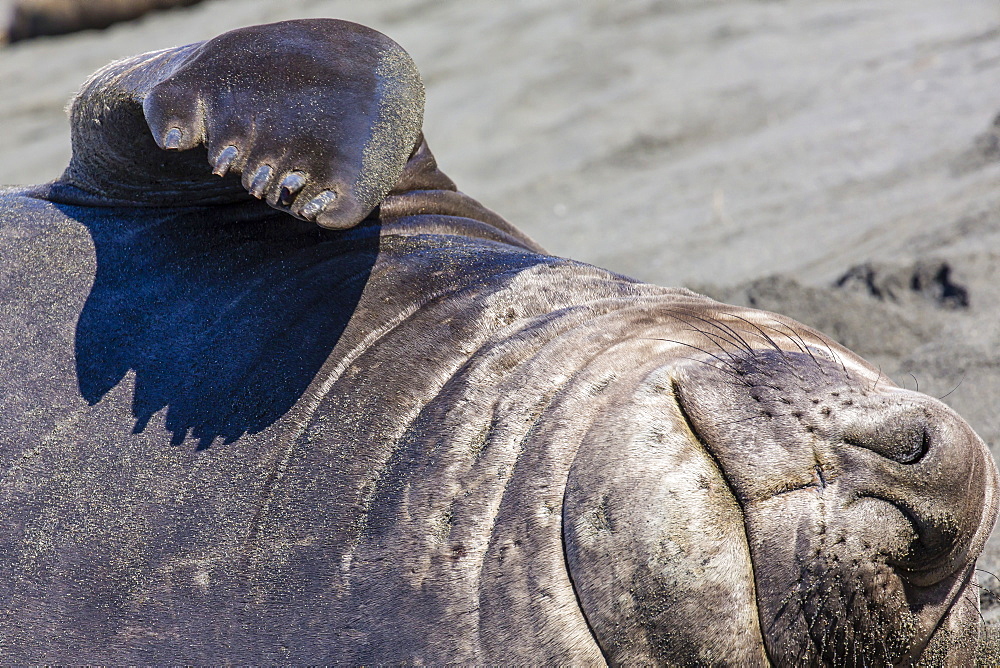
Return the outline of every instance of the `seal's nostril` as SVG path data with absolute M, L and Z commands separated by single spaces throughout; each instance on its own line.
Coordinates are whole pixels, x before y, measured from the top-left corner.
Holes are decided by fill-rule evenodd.
M 923 415 L 919 413 L 904 413 L 887 416 L 879 420 L 867 420 L 863 423 L 855 424 L 844 431 L 843 440 L 846 444 L 870 450 L 901 464 L 916 464 L 929 452 L 932 438 Z

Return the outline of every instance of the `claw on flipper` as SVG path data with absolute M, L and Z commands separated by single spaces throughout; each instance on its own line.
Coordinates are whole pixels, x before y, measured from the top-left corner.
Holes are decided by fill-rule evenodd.
M 269 182 L 273 172 L 272 166 L 267 165 L 261 165 L 254 174 L 251 185 L 249 189 L 250 194 L 258 199 L 262 198 L 264 194 L 264 190 Z
M 328 205 L 337 199 L 337 194 L 331 190 L 325 190 L 315 197 L 302 208 L 300 215 L 307 220 L 315 222 L 316 218 L 325 210 Z
M 213 170 L 213 174 L 221 177 L 225 175 L 236 158 L 238 154 L 238 150 L 235 146 L 231 145 L 223 150 L 216 159 Z
M 179 150 L 182 136 L 181 130 L 175 127 L 169 130 L 165 136 L 164 141 L 164 148 L 168 150 Z
M 293 171 L 286 176 L 281 185 L 278 202 L 283 206 L 290 206 L 294 200 L 296 196 L 306 184 L 306 179 L 304 173 L 299 171 Z

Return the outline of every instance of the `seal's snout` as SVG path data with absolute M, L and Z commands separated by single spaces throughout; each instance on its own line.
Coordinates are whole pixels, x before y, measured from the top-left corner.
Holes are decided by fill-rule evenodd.
M 995 474 L 984 445 L 968 424 L 940 402 L 920 394 L 892 388 L 885 393 L 870 393 L 841 415 L 842 433 L 831 433 L 833 445 L 839 440 L 847 446 L 840 452 L 843 469 L 853 472 L 844 490 L 858 498 L 880 499 L 894 506 L 912 526 L 914 536 L 902 554 L 890 556 L 888 560 L 907 584 L 923 588 L 933 585 L 961 570 L 976 557 L 993 523 Z
M 897 387 L 859 367 L 848 368 L 824 353 L 768 350 L 692 363 L 676 374 L 677 405 L 693 436 L 712 455 L 742 508 L 753 563 L 759 612 L 770 659 L 777 663 L 800 663 L 805 656 L 840 664 L 850 655 L 894 664 L 919 658 L 933 637 L 975 633 L 976 599 L 971 591 L 974 564 L 993 527 L 997 512 L 997 471 L 988 450 L 966 422 L 941 402 Z

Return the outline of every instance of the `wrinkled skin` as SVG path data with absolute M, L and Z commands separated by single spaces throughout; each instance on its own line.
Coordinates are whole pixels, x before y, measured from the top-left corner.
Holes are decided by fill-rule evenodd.
M 2 17 L 8 22 L 0 35 L 0 42 L 16 42 L 51 35 L 58 35 L 91 29 L 103 29 L 115 23 L 137 18 L 151 11 L 176 7 L 183 7 L 195 4 L 202 0 L 17 0 L 12 4 L 9 17 Z
M 684 290 L 659 288 L 546 253 L 517 230 L 463 194 L 440 172 L 419 131 L 423 94 L 415 68 L 400 48 L 380 34 L 342 21 L 295 21 L 234 31 L 208 42 L 115 62 L 85 84 L 73 107 L 74 156 L 62 179 L 50 185 L 6 190 L 0 200 L 0 402 L 0 583 L 0 654 L 16 662 L 552 663 L 907 664 L 922 658 L 962 665 L 972 659 L 979 631 L 973 565 L 997 517 L 997 471 L 983 443 L 957 415 L 934 399 L 895 386 L 867 363 L 813 330 L 775 314 L 727 306 Z

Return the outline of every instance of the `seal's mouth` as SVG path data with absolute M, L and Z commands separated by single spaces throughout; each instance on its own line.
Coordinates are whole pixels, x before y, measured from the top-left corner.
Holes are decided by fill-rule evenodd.
M 968 587 L 974 563 L 995 519 L 996 471 L 985 447 L 964 422 L 941 404 L 883 383 L 879 392 L 818 355 L 765 350 L 745 359 L 699 361 L 680 370 L 671 387 L 681 420 L 695 442 L 710 455 L 741 509 L 753 566 L 758 614 L 768 656 L 777 665 L 812 660 L 840 663 L 854 659 L 895 664 L 917 659 Z

